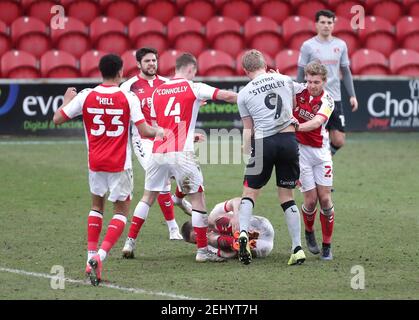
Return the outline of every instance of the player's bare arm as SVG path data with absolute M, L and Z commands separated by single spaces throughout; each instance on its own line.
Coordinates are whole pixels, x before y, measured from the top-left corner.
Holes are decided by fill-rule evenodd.
M 249 115 L 248 117 L 244 117 L 242 118 L 243 124 L 243 153 L 247 155 L 250 155 L 251 151 L 251 138 L 253 134 L 253 120 Z
M 297 131 L 306 132 L 314 130 L 318 128 L 322 125 L 323 125 L 326 120 L 327 120 L 326 117 L 325 117 L 321 115 L 316 115 L 314 118 L 306 122 L 302 123 L 299 124 L 297 128 L 298 128 Z
M 53 117 L 53 120 L 54 124 L 59 125 L 69 120 L 63 116 L 61 112 L 62 108 L 68 104 L 77 94 L 76 88 L 72 87 L 68 87 L 64 95 L 64 98 L 63 103 L 56 111 Z
M 163 138 L 165 134 L 163 129 L 159 127 L 153 127 L 149 126 L 146 122 L 142 122 L 136 126 L 141 136 L 146 137 L 158 137 Z
M 231 103 L 237 103 L 237 93 L 232 91 L 224 90 L 220 90 L 217 92 L 216 99 L 218 100 L 222 100 Z

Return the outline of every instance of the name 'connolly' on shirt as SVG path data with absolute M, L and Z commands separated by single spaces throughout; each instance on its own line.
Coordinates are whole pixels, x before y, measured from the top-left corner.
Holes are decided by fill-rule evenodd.
M 285 83 L 284 81 L 274 81 L 276 82 L 269 83 L 260 87 L 254 89 L 249 91 L 249 94 L 257 95 L 258 94 L 278 88 L 282 87 L 286 84 Z M 269 79 L 274 80 L 273 78 L 269 78 Z M 254 84 L 253 82 L 252 84 Z
M 181 87 L 177 87 L 165 89 L 156 89 L 156 93 L 159 95 L 166 95 L 178 93 L 186 92 L 188 86 L 179 86 Z

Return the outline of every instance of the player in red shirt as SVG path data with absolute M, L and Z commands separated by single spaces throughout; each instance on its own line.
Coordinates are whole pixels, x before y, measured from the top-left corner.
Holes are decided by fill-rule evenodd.
M 305 68 L 306 85 L 294 83 L 297 103 L 293 112 L 294 116 L 300 122 L 296 135 L 299 144 L 300 158 L 299 157 L 301 190 L 304 196 L 304 203 L 301 211 L 303 215 L 305 226 L 305 235 L 309 251 L 316 255 L 320 252 L 315 237 L 313 227 L 317 210 L 317 201 L 320 205 L 320 218 L 322 229 L 323 240 L 320 258 L 324 260 L 332 260 L 331 243 L 334 221 L 334 208 L 331 195 L 331 190 L 333 182 L 333 165 L 329 140 L 329 133 L 326 127 L 328 121 L 334 109 L 334 100 L 324 88 L 327 78 L 327 70 L 325 66 L 317 62 L 311 62 Z
M 205 202 L 202 172 L 194 154 L 194 132 L 199 109 L 203 101 L 213 99 L 222 100 L 235 104 L 237 100 L 237 94 L 231 91 L 221 90 L 202 83 L 195 83 L 191 81 L 195 76 L 197 71 L 196 57 L 186 52 L 177 58 L 174 78 L 160 86 L 154 91 L 152 101 L 151 116 L 156 118 L 157 125 L 165 129 L 165 139 L 154 139 L 152 155 L 146 171 L 145 188 L 144 194 L 139 205 L 142 213 L 146 215 L 160 191 L 168 191 L 168 186 L 166 182 L 170 177 L 174 177 L 179 187 L 184 194 L 188 194 L 192 205 L 192 222 L 196 235 L 198 251 L 195 260 L 199 262 L 212 261 L 223 261 L 224 259 L 219 257 L 208 250 L 207 241 L 208 217 Z
M 151 127 L 154 120 L 150 115 L 151 98 L 154 91 L 158 86 L 168 81 L 168 79 L 157 75 L 158 59 L 157 49 L 145 47 L 136 51 L 136 59 L 140 72 L 121 84 L 121 88 L 131 91 L 136 94 L 141 102 L 142 111 L 146 121 Z M 174 202 L 170 192 L 161 192 L 158 197 L 158 202 L 165 218 L 169 231 L 169 238 L 172 240 L 183 240 L 179 232 L 179 228 L 174 216 Z M 132 144 L 134 152 L 142 168 L 146 170 L 148 162 L 152 153 L 153 139 L 142 137 L 134 127 L 132 133 Z M 134 257 L 135 242 L 141 225 L 143 224 L 147 217 L 143 217 L 139 215 L 138 208 L 136 208 L 133 214 L 131 226 L 123 250 L 123 257 L 130 258 Z M 180 199 L 174 195 L 173 197 L 176 204 L 190 216 L 192 212 L 191 205 L 184 199 Z
M 132 196 L 133 182 L 131 158 L 131 150 L 129 142 L 130 123 L 134 123 L 142 136 L 153 137 L 157 135 L 164 137 L 164 131 L 160 128 L 151 127 L 146 123 L 140 107 L 140 101 L 133 93 L 119 88 L 122 77 L 123 64 L 121 58 L 116 55 L 111 54 L 103 56 L 99 63 L 99 68 L 103 78 L 103 83 L 92 89 L 85 89 L 77 94 L 75 88 L 68 88 L 64 96 L 63 105 L 58 108 L 54 115 L 53 120 L 56 126 L 82 114 L 88 152 L 89 182 L 92 199 L 92 204 L 88 219 L 87 237 L 88 247 L 88 255 L 86 271 L 90 278 L 93 285 L 98 285 L 101 280 L 102 264 L 110 250 L 118 240 L 124 229 Z M 108 199 L 113 203 L 114 215 L 110 222 L 105 236 L 99 250 L 97 251 L 102 225 L 105 202 L 105 195 L 109 191 Z

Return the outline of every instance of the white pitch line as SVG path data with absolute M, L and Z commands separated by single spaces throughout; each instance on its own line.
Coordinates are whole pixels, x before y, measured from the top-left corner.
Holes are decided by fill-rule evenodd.
M 151 291 L 139 288 L 135 288 L 123 287 L 118 285 L 106 283 L 102 282 L 98 287 L 104 287 L 132 293 L 151 295 L 156 296 L 167 297 L 176 299 L 187 300 L 207 300 L 207 299 L 188 297 L 189 296 L 180 295 L 158 291 L 158 292 Z M 0 267 L 0 272 L 7 272 L 22 275 L 30 276 L 40 278 L 53 279 L 57 279 L 57 275 L 52 275 L 41 273 L 34 272 L 30 272 L 23 270 L 13 269 Z M 80 284 L 85 285 L 92 286 L 90 282 L 68 278 L 64 278 L 65 283 L 66 282 Z
M 47 145 L 66 144 L 82 144 L 85 142 L 82 140 L 56 140 L 58 141 L 50 140 L 40 141 L 35 140 L 33 141 L 30 140 L 26 141 L 0 141 L 0 145 Z

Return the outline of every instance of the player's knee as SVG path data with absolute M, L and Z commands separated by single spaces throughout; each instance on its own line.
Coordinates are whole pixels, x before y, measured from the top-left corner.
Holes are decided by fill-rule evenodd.
M 339 131 L 335 131 L 331 138 L 331 144 L 337 149 L 342 147 L 345 143 L 345 133 Z
M 332 202 L 331 197 L 330 195 L 322 195 L 319 197 L 319 201 L 321 208 L 329 208 L 333 206 Z

